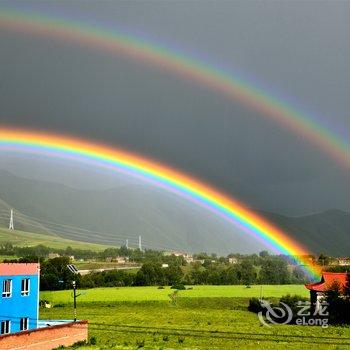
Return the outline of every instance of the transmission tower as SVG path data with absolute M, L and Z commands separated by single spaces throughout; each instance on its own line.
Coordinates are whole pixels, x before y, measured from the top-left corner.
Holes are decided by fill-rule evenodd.
M 11 209 L 10 212 L 10 217 L 9 226 L 9 230 L 14 230 L 14 222 L 13 213 L 13 209 Z
M 139 250 L 142 251 L 142 245 L 141 234 L 139 237 L 139 241 L 138 246 L 139 246 Z

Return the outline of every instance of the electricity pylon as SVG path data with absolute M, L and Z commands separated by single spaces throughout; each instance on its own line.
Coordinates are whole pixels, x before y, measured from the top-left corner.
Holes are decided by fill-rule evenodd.
M 10 230 L 14 230 L 14 222 L 13 213 L 13 209 L 11 209 L 10 214 L 9 229 Z

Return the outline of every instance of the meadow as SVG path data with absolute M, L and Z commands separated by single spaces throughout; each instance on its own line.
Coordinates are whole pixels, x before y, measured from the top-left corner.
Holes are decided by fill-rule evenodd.
M 89 320 L 89 335 L 96 339 L 96 345 L 79 346 L 80 350 L 115 349 L 233 349 L 331 349 L 344 350 L 350 348 L 350 327 L 331 327 L 327 328 L 291 325 L 266 327 L 261 325 L 256 314 L 247 311 L 249 297 L 260 296 L 261 286 L 254 286 L 247 288 L 243 286 L 194 286 L 192 290 L 180 291 L 175 303 L 171 302 L 169 294 L 175 292 L 169 288 L 161 289 L 154 287 L 103 288 L 87 290 L 78 299 L 78 318 Z M 50 309 L 41 309 L 41 319 L 72 319 L 72 291 L 41 292 L 41 298 L 51 301 L 54 307 Z M 265 298 L 274 299 L 288 293 L 306 296 L 307 292 L 304 286 L 295 285 L 263 286 L 262 291 Z
M 300 295 L 304 297 L 308 297 L 309 293 L 303 285 L 281 285 L 277 286 L 273 285 L 253 285 L 248 288 L 242 285 L 216 286 L 211 285 L 203 286 L 197 285 L 190 287 L 190 289 L 179 291 L 179 296 L 183 298 L 234 298 L 241 297 L 245 298 L 258 297 L 262 296 L 268 298 L 278 298 L 289 293 Z M 168 294 L 174 291 L 165 286 L 163 290 L 156 287 L 124 287 L 116 288 L 98 288 L 90 289 L 81 292 L 80 303 L 95 302 L 106 302 L 117 301 L 121 302 L 134 301 L 164 301 L 169 300 Z M 65 290 L 66 291 L 41 292 L 41 299 L 45 299 L 49 300 L 54 304 L 65 304 L 71 302 L 71 291 Z

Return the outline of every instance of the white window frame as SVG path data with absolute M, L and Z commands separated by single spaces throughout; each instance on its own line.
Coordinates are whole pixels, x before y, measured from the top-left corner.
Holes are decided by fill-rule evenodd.
M 28 317 L 24 317 L 20 319 L 20 331 L 25 331 L 29 329 L 29 319 Z
M 5 279 L 4 281 L 3 279 L 2 290 L 2 297 L 5 298 L 10 298 L 12 295 L 12 280 L 10 279 Z M 7 291 L 5 290 L 5 286 L 8 281 L 10 285 L 9 291 Z
M 9 320 L 5 320 L 1 321 L 0 327 L 0 331 L 1 335 L 3 335 L 10 334 L 11 332 L 11 321 Z M 4 323 L 4 328 L 5 332 L 2 332 L 3 325 Z M 7 329 L 7 333 L 6 331 Z
M 21 280 L 21 296 L 29 296 L 30 292 L 30 280 L 29 278 L 25 278 Z M 27 282 L 27 290 L 23 289 L 23 282 L 24 284 L 26 280 Z

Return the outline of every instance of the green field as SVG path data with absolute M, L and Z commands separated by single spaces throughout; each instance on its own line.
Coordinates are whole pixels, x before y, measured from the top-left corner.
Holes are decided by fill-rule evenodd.
M 40 234 L 29 232 L 17 231 L 19 230 L 11 231 L 0 227 L 0 244 L 5 242 L 9 242 L 15 246 L 23 247 L 34 246 L 41 244 L 51 248 L 64 249 L 68 246 L 70 246 L 75 249 L 84 249 L 88 250 L 101 251 L 109 247 L 105 245 L 95 244 L 65 239 L 55 235 L 50 235 Z
M 233 285 L 234 286 L 193 286 L 191 290 L 180 291 L 179 296 L 186 298 L 230 298 L 243 297 L 247 298 L 254 297 L 260 297 L 260 293 L 264 297 L 278 298 L 286 294 L 296 294 L 306 297 L 310 294 L 303 285 L 287 285 L 275 286 L 271 285 L 255 286 L 250 287 Z M 159 289 L 156 287 L 122 287 L 118 288 L 98 288 L 85 290 L 79 300 L 84 303 L 89 302 L 134 301 L 164 301 L 169 300 L 168 294 L 172 292 L 171 288 Z M 48 300 L 55 304 L 67 303 L 71 301 L 71 291 L 56 291 L 54 292 L 41 292 L 40 297 Z
M 331 327 L 327 328 L 299 326 L 275 326 L 269 327 L 261 326 L 256 314 L 247 311 L 249 296 L 260 296 L 260 285 L 249 288 L 242 286 L 194 286 L 194 290 L 179 291 L 176 305 L 172 304 L 168 295 L 174 291 L 169 288 L 161 289 L 154 287 L 107 288 L 87 290 L 78 298 L 78 318 L 89 320 L 89 335 L 97 338 L 97 345 L 84 346 L 78 349 L 135 349 L 139 348 L 150 349 L 293 349 L 333 349 L 344 350 L 350 348 L 350 327 Z M 58 292 L 41 292 L 41 298 L 51 301 L 57 307 L 41 310 L 41 319 L 71 319 L 73 313 L 71 291 Z M 307 295 L 304 286 L 263 286 L 263 295 L 267 298 L 276 298 L 288 293 Z

